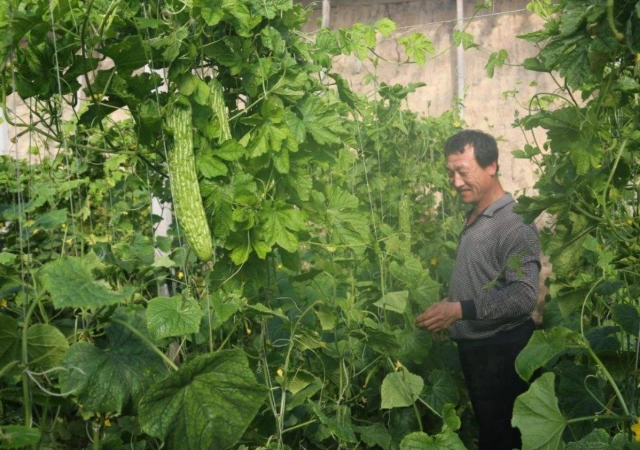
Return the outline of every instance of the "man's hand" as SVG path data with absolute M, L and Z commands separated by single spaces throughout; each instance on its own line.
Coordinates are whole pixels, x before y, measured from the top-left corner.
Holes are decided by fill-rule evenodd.
M 432 305 L 428 308 L 420 315 L 415 319 L 416 327 L 425 328 L 433 333 L 437 333 L 445 330 L 454 323 L 462 318 L 462 309 L 460 303 L 456 302 L 449 302 L 446 298 L 441 301 Z

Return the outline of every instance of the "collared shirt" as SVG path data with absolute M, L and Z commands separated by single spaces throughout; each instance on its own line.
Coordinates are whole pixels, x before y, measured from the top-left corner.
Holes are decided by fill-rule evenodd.
M 455 265 L 451 279 L 448 297 L 449 301 L 461 302 L 464 317 L 449 328 L 451 337 L 456 340 L 479 339 L 491 337 L 512 329 L 525 322 L 530 318 L 538 300 L 540 263 L 540 245 L 538 233 L 534 225 L 525 224 L 520 216 L 512 211 L 515 202 L 509 193 L 487 207 L 471 225 L 465 226 L 459 238 Z

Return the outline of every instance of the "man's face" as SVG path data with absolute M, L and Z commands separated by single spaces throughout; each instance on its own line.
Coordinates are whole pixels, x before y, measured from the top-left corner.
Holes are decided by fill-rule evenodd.
M 455 188 L 464 203 L 477 205 L 490 194 L 491 189 L 494 185 L 494 179 L 497 169 L 496 163 L 493 163 L 484 168 L 480 167 L 475 158 L 473 146 L 467 145 L 462 153 L 453 153 L 447 159 L 446 167 L 449 177 L 450 182 Z

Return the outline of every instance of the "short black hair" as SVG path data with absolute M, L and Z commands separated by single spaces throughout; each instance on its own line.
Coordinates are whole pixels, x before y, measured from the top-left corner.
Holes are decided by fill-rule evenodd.
M 474 156 L 480 167 L 484 168 L 494 162 L 498 163 L 498 150 L 497 143 L 494 137 L 488 134 L 478 130 L 463 130 L 448 138 L 445 144 L 444 151 L 447 158 L 452 154 L 457 153 L 463 153 L 466 146 L 471 145 L 474 150 Z

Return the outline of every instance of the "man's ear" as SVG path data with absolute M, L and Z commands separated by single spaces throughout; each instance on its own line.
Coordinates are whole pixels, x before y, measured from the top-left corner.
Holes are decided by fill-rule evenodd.
M 490 163 L 487 167 L 489 170 L 490 177 L 491 176 L 496 176 L 496 175 L 498 172 L 498 163 L 494 161 L 495 162 Z

